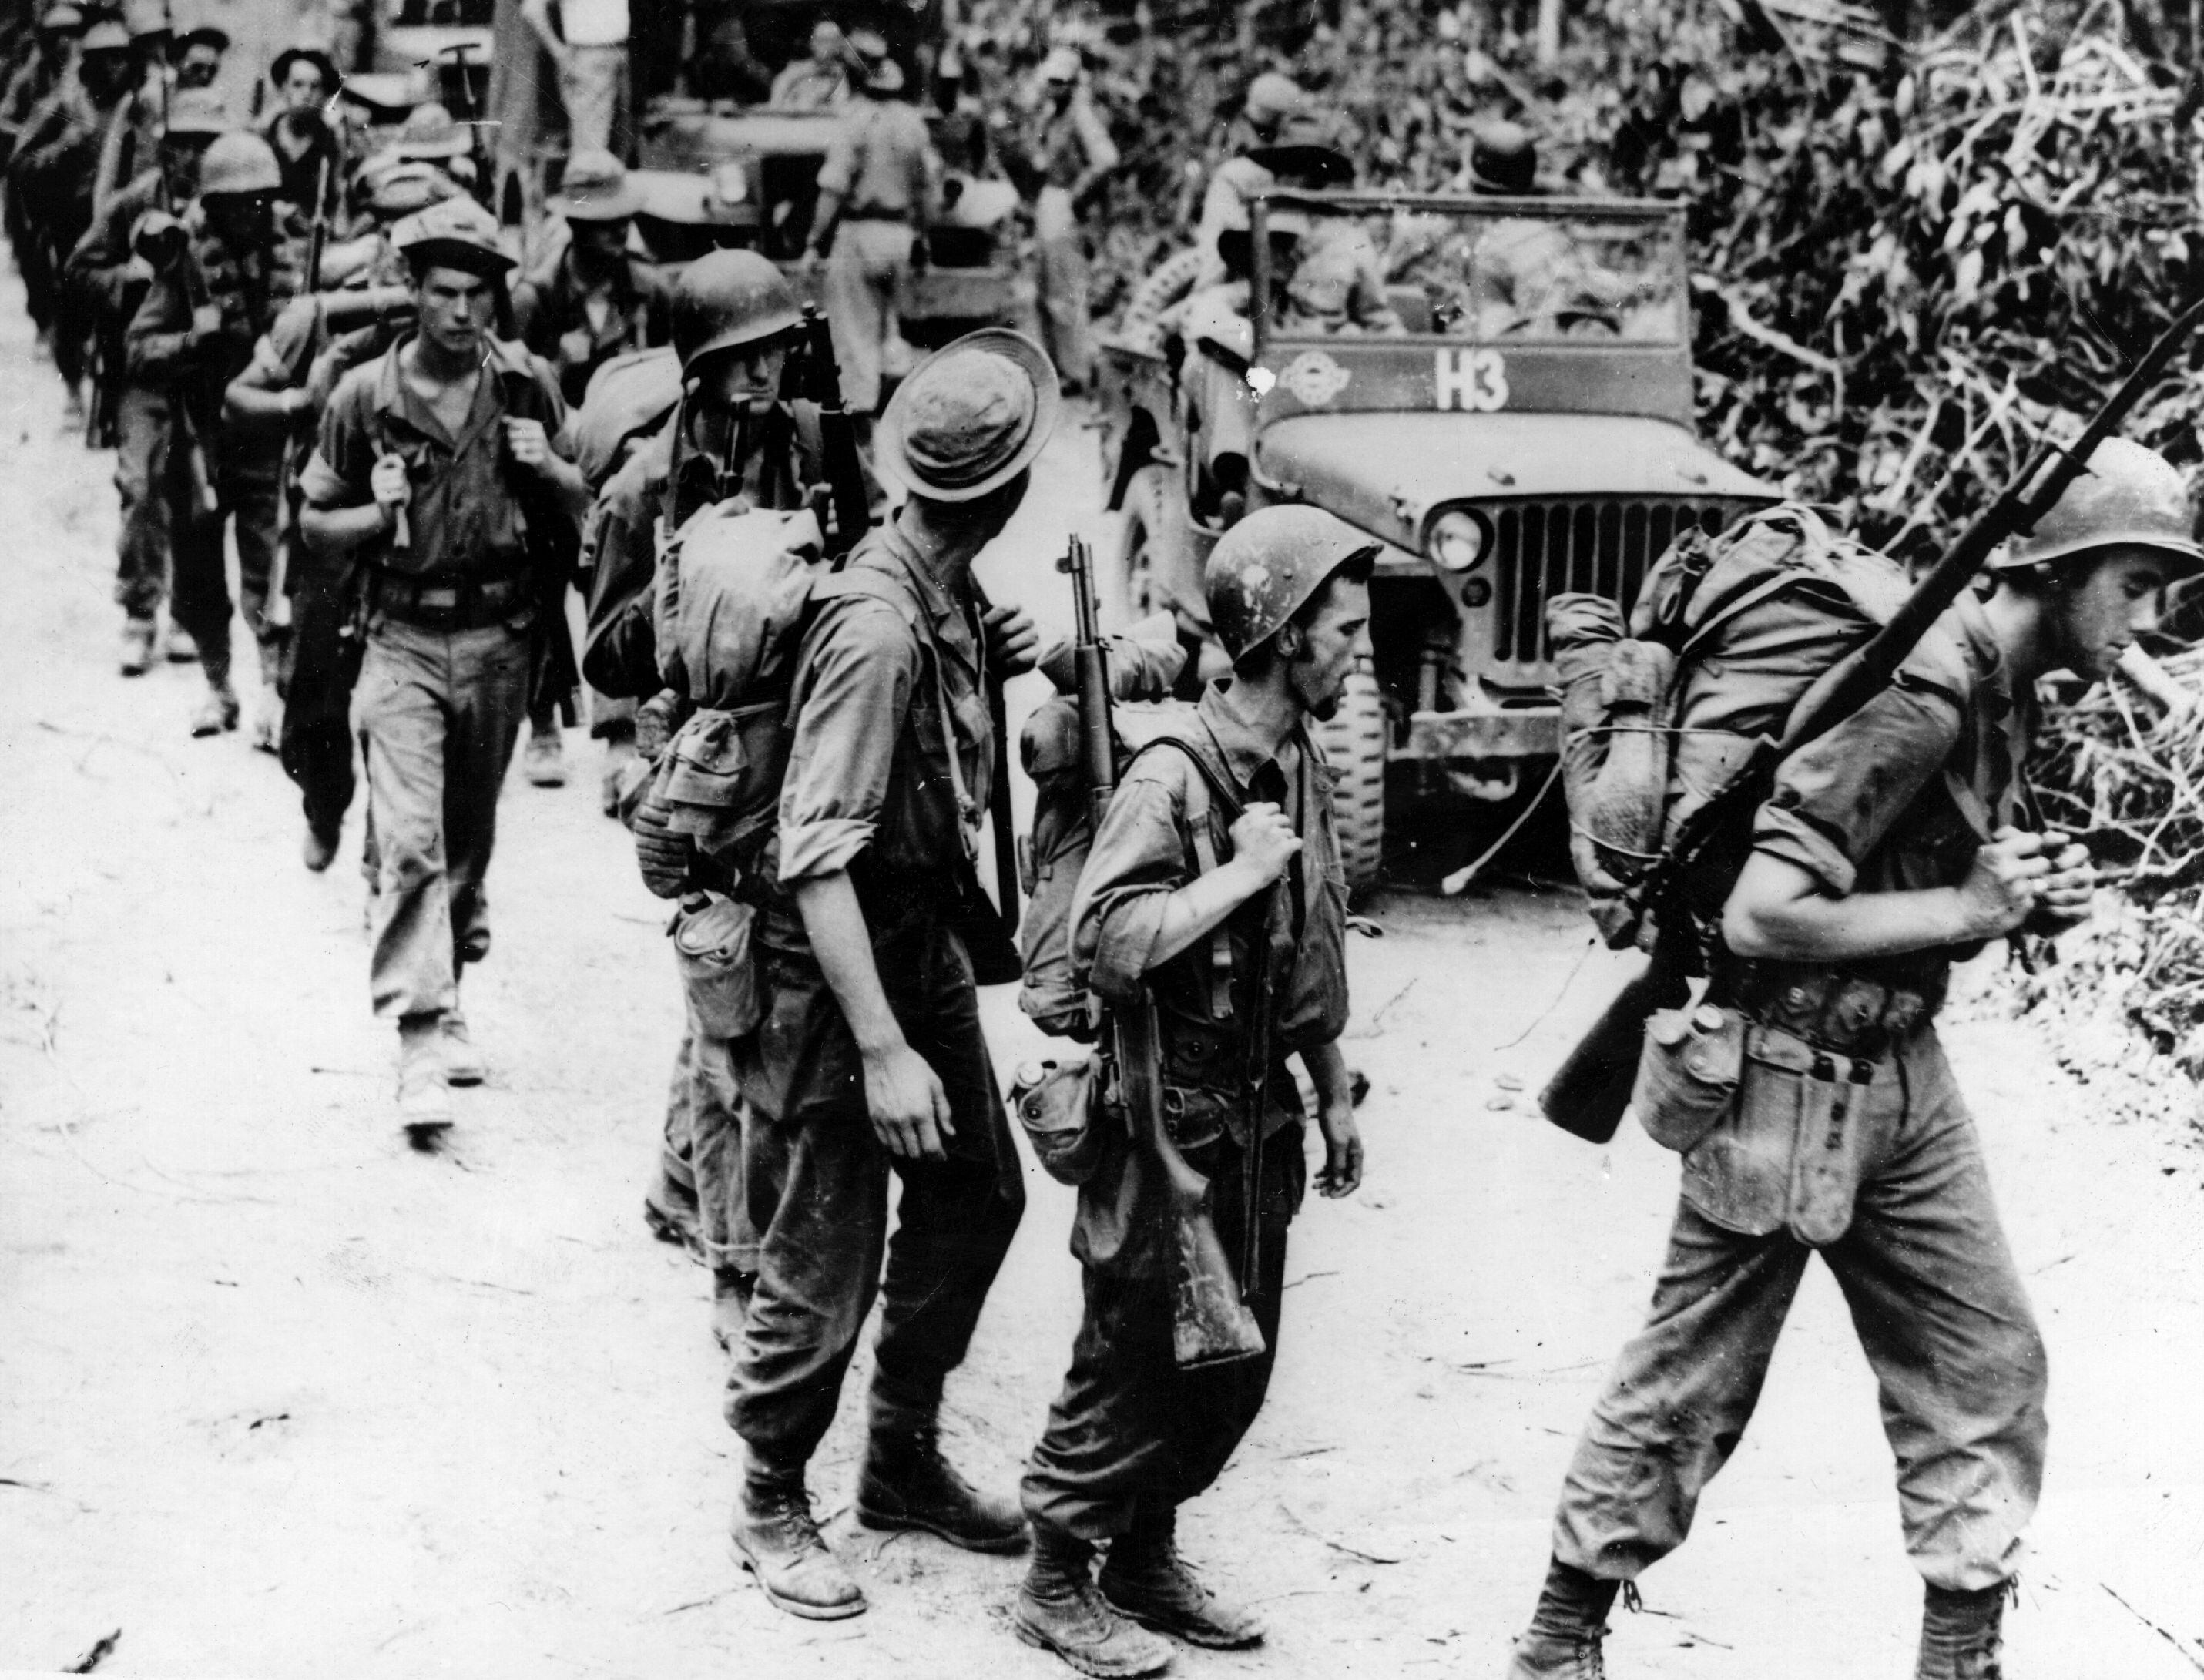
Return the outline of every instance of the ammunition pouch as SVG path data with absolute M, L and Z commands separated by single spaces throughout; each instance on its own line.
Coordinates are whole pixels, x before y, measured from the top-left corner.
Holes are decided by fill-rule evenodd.
M 1875 978 L 1834 968 L 1768 962 L 1740 963 L 1717 976 L 1712 994 L 1725 998 L 1757 1024 L 1782 1031 L 1831 1056 L 1873 1062 L 1882 1060 L 1932 1020 L 1945 998 L 1949 969 L 1940 959 L 1931 959 Z

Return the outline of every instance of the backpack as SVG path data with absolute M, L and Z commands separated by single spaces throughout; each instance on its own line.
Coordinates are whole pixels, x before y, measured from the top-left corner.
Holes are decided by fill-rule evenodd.
M 661 896 L 678 897 L 695 884 L 683 862 L 701 854 L 717 887 L 732 891 L 747 878 L 772 874 L 762 861 L 773 837 L 793 731 L 787 709 L 802 641 L 820 604 L 838 595 L 866 595 L 889 603 L 924 641 L 931 636 L 923 610 L 908 587 L 885 572 L 868 568 L 832 569 L 822 562 L 823 538 L 813 512 L 757 509 L 732 500 L 697 511 L 672 539 L 658 565 L 653 618 L 661 671 L 670 688 L 691 698 L 696 708 L 667 743 L 636 821 L 638 856 L 647 885 Z
M 1020 848 L 1021 883 L 1027 899 L 1019 933 L 1023 970 L 1019 1007 L 1045 1033 L 1087 1043 L 1094 1038 L 1099 1013 L 1071 954 L 1071 908 L 1093 837 L 1075 674 L 1065 645 L 1052 651 L 1041 665 L 1060 691 L 1030 713 L 1021 736 L 1022 762 L 1035 786 L 1034 821 Z M 1236 817 L 1241 803 L 1193 703 L 1167 698 L 1185 658 L 1166 614 L 1111 639 L 1113 745 L 1119 780 L 1137 758 L 1150 750 L 1168 749 L 1183 752 L 1199 772 L 1189 781 L 1188 819 L 1200 868 L 1206 873 L 1218 865 L 1206 821 L 1212 801 Z M 1222 981 L 1229 983 L 1230 955 L 1227 932 L 1221 926 L 1212 938 L 1212 961 Z
M 1563 783 L 1570 819 L 1572 862 L 1591 901 L 1591 914 L 1609 947 L 1650 946 L 1656 932 L 1633 893 L 1692 813 L 1721 790 L 1763 737 L 1777 736 L 1814 681 L 1888 621 L 1911 590 L 1906 573 L 1889 558 L 1836 533 L 1805 505 L 1780 504 L 1715 537 L 1695 529 L 1682 534 L 1650 567 L 1626 625 L 1614 600 L 1581 593 L 1556 595 L 1547 608 L 1561 695 Z M 1718 836 L 1683 887 L 1683 902 L 1703 922 L 1715 919 L 1751 848 L 1749 812 L 1735 832 Z

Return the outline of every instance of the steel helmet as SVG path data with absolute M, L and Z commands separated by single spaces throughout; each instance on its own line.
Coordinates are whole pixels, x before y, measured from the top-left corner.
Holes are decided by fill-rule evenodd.
M 776 266 L 763 256 L 749 250 L 720 250 L 709 252 L 690 263 L 678 281 L 671 304 L 672 339 L 684 370 L 700 357 L 792 330 L 802 320 L 797 296 Z
M 1204 573 L 1205 595 L 1214 630 L 1235 665 L 1269 639 L 1319 590 L 1334 571 L 1360 556 L 1375 553 L 1380 545 L 1328 512 L 1306 506 L 1283 506 L 1258 509 L 1231 526 L 1213 548 Z
M 2110 437 L 2099 443 L 2085 467 L 2029 533 L 2016 537 L 1988 563 L 1995 570 L 2056 561 L 2088 550 L 2118 545 L 2140 545 L 2177 557 L 2191 567 L 2204 565 L 2204 549 L 2195 539 L 2195 518 L 2185 484 L 2178 471 L 2157 452 L 2124 438 Z
M 275 194 L 282 188 L 281 169 L 271 147 L 259 135 L 246 131 L 234 131 L 216 136 L 209 145 L 200 164 L 198 186 L 200 196 Z

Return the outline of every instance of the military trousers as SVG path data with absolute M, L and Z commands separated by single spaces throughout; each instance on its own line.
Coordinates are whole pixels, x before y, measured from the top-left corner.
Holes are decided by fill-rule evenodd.
M 880 405 L 884 374 L 891 359 L 909 354 L 902 337 L 898 304 L 899 291 L 909 269 L 914 230 L 903 221 L 861 217 L 844 220 L 838 227 L 821 281 L 821 295 L 840 364 L 844 403 L 855 416 L 873 415 Z
M 375 1013 L 386 1018 L 441 1013 L 457 1006 L 459 967 L 486 954 L 489 937 L 484 882 L 495 841 L 497 802 L 525 713 L 530 671 L 530 638 L 525 612 L 514 618 L 466 630 L 434 629 L 378 614 L 370 618 L 356 697 L 377 866 L 370 986 Z
M 195 639 L 210 674 L 228 670 L 233 601 L 228 587 L 226 534 L 234 531 L 239 565 L 240 603 L 256 643 L 267 647 L 276 636 L 270 601 L 281 496 L 281 460 L 263 447 L 215 435 L 207 441 L 218 506 L 212 512 L 195 506 L 196 491 L 183 439 L 172 439 L 162 478 L 167 493 L 174 617 Z
M 658 1198 L 695 1202 L 705 1263 L 715 1270 L 757 1271 L 759 1244 L 744 1193 L 744 1103 L 725 1039 L 715 1039 L 700 1029 L 694 1009 L 690 1008 L 670 1082 L 666 1121 L 661 1139 Z
M 115 482 L 120 502 L 118 567 L 114 596 L 129 618 L 149 620 L 157 615 L 169 591 L 169 501 L 165 488 L 169 418 L 169 401 L 163 393 L 136 383 L 124 383 L 116 403 L 118 443 Z
M 786 1467 L 807 1462 L 832 1422 L 856 1339 L 877 1295 L 884 1298 L 873 1390 L 874 1410 L 904 1417 L 932 1417 L 949 1373 L 961 1364 L 1025 1206 L 1021 1169 L 981 1026 L 969 958 L 953 931 L 923 919 L 874 936 L 880 979 L 908 1042 L 942 1080 L 957 1127 L 943 1161 L 893 1157 L 872 1131 L 856 1044 L 817 963 L 808 953 L 767 949 L 759 953 L 767 1016 L 755 1034 L 731 1042 L 732 1066 L 749 1106 L 743 1129 L 744 1196 L 758 1241 L 756 1282 L 728 1382 L 726 1418 L 760 1461 Z M 888 1239 L 890 1174 L 900 1183 L 894 1237 Z
M 1740 1216 L 1767 1199 L 1751 1192 L 1749 1156 L 1726 1135 L 1686 1156 L 1685 1187 L 1646 1326 L 1625 1348 L 1580 1440 L 1565 1481 L 1552 1546 L 1556 1559 L 1602 1578 L 1629 1580 L 1685 1540 L 1703 1490 L 1733 1452 L 1752 1415 L 1781 1327 L 1809 1261 L 1818 1251 L 1836 1277 L 1879 1387 L 1885 1432 L 1896 1458 L 1902 1524 L 1911 1559 L 1932 1587 L 1979 1592 L 2012 1576 L 2041 1487 L 2046 1435 L 2044 1348 L 1998 1218 L 1976 1132 L 1932 1030 L 1921 1032 L 1853 1093 L 1850 1120 L 1874 1134 L 1847 1228 L 1816 1251 L 1779 1222 Z M 1755 1087 L 1750 1067 L 1744 1101 L 1808 1109 L 1809 1087 L 1778 1079 Z
M 353 613 L 352 565 L 344 559 L 315 554 L 293 539 L 288 578 L 293 618 L 283 663 L 283 714 L 279 744 L 281 762 L 300 793 L 305 818 L 317 834 L 335 837 L 356 792 L 350 707 L 362 660 L 362 645 L 346 631 Z
M 1062 378 L 1074 387 L 1084 387 L 1092 381 L 1094 359 L 1090 310 L 1088 264 L 1081 231 L 1075 219 L 1069 190 L 1051 185 L 1041 189 L 1034 208 L 1036 287 L 1045 346 Z
M 1069 1372 L 1022 1481 L 1022 1504 L 1031 1522 L 1097 1543 L 1126 1534 L 1142 1518 L 1175 1509 L 1211 1487 L 1253 1423 L 1265 1398 L 1277 1355 L 1289 1223 L 1305 1188 L 1304 1133 L 1299 1125 L 1284 1127 L 1265 1141 L 1257 1215 L 1261 1222 L 1258 1270 L 1248 1304 L 1263 1334 L 1265 1352 L 1247 1359 L 1183 1370 L 1174 1357 L 1174 1290 L 1169 1277 L 1123 1276 L 1087 1269 L 1082 1273 L 1083 1310 Z M 1238 1258 L 1244 1225 L 1246 1155 L 1228 1136 L 1183 1152 L 1189 1165 L 1209 1180 L 1214 1220 L 1226 1253 Z

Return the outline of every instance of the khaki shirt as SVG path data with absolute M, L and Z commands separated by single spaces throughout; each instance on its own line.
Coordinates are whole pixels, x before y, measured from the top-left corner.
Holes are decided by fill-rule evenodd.
M 793 737 L 779 813 L 779 878 L 785 886 L 851 871 L 875 933 L 886 923 L 947 908 L 948 890 L 967 867 L 990 789 L 993 745 L 979 615 L 986 605 L 975 585 L 954 596 L 935 580 L 897 525 L 872 529 L 852 553 L 844 571 L 882 571 L 909 591 L 925 627 L 916 630 L 898 607 L 868 595 L 834 595 L 823 601 L 801 645 L 789 708 Z
M 939 198 L 940 164 L 923 117 L 907 102 L 858 97 L 846 103 L 846 114 L 831 141 L 818 176 L 820 191 L 841 195 L 846 217 L 898 217 L 921 226 L 932 220 Z
M 411 333 L 378 358 L 347 374 L 333 395 L 322 423 L 317 447 L 300 477 L 306 503 L 322 509 L 361 506 L 371 501 L 370 476 L 376 460 L 388 450 L 406 458 L 412 494 L 406 508 L 411 547 L 400 549 L 395 531 L 384 531 L 361 552 L 363 560 L 410 575 L 510 576 L 527 565 L 526 525 L 507 456 L 502 423 L 507 417 L 540 419 L 558 453 L 571 456 L 568 412 L 549 366 L 518 346 L 492 340 L 467 421 L 455 437 L 400 376 L 400 355 L 412 339 Z
M 1261 895 L 1229 919 L 1229 996 L 1219 1014 L 1214 940 L 1206 937 L 1150 972 L 1149 963 L 1169 896 L 1201 873 L 1188 814 L 1200 772 L 1176 747 L 1158 745 L 1141 752 L 1123 776 L 1082 872 L 1072 908 L 1072 963 L 1105 1001 L 1127 1001 L 1146 983 L 1157 1000 L 1167 1084 L 1221 1091 L 1237 1088 L 1253 1009 L 1254 958 L 1271 895 Z M 1266 1131 L 1300 1117 L 1299 1097 L 1283 1062 L 1289 1054 L 1330 1044 L 1343 1032 L 1348 1012 L 1344 948 L 1347 887 L 1337 845 L 1330 772 L 1306 731 L 1298 729 L 1274 756 L 1241 720 L 1227 683 L 1212 683 L 1198 702 L 1197 722 L 1241 804 L 1271 800 L 1286 810 L 1304 844 L 1285 878 L 1286 914 L 1271 918 L 1271 1044 L 1273 1059 Z M 1230 859 L 1232 812 L 1209 790 L 1206 844 L 1219 862 Z
M 1964 597 L 1941 618 L 1907 660 L 1892 685 L 1849 719 L 1786 761 L 1755 822 L 1754 849 L 1803 868 L 1834 896 L 1955 886 L 1966 878 L 1976 850 L 2000 825 L 2013 821 L 2024 792 L 2017 773 L 2027 751 L 2027 726 L 1998 646 L 1977 602 Z M 1910 984 L 1924 958 L 1938 980 L 1945 960 L 1969 949 L 1896 958 Z

